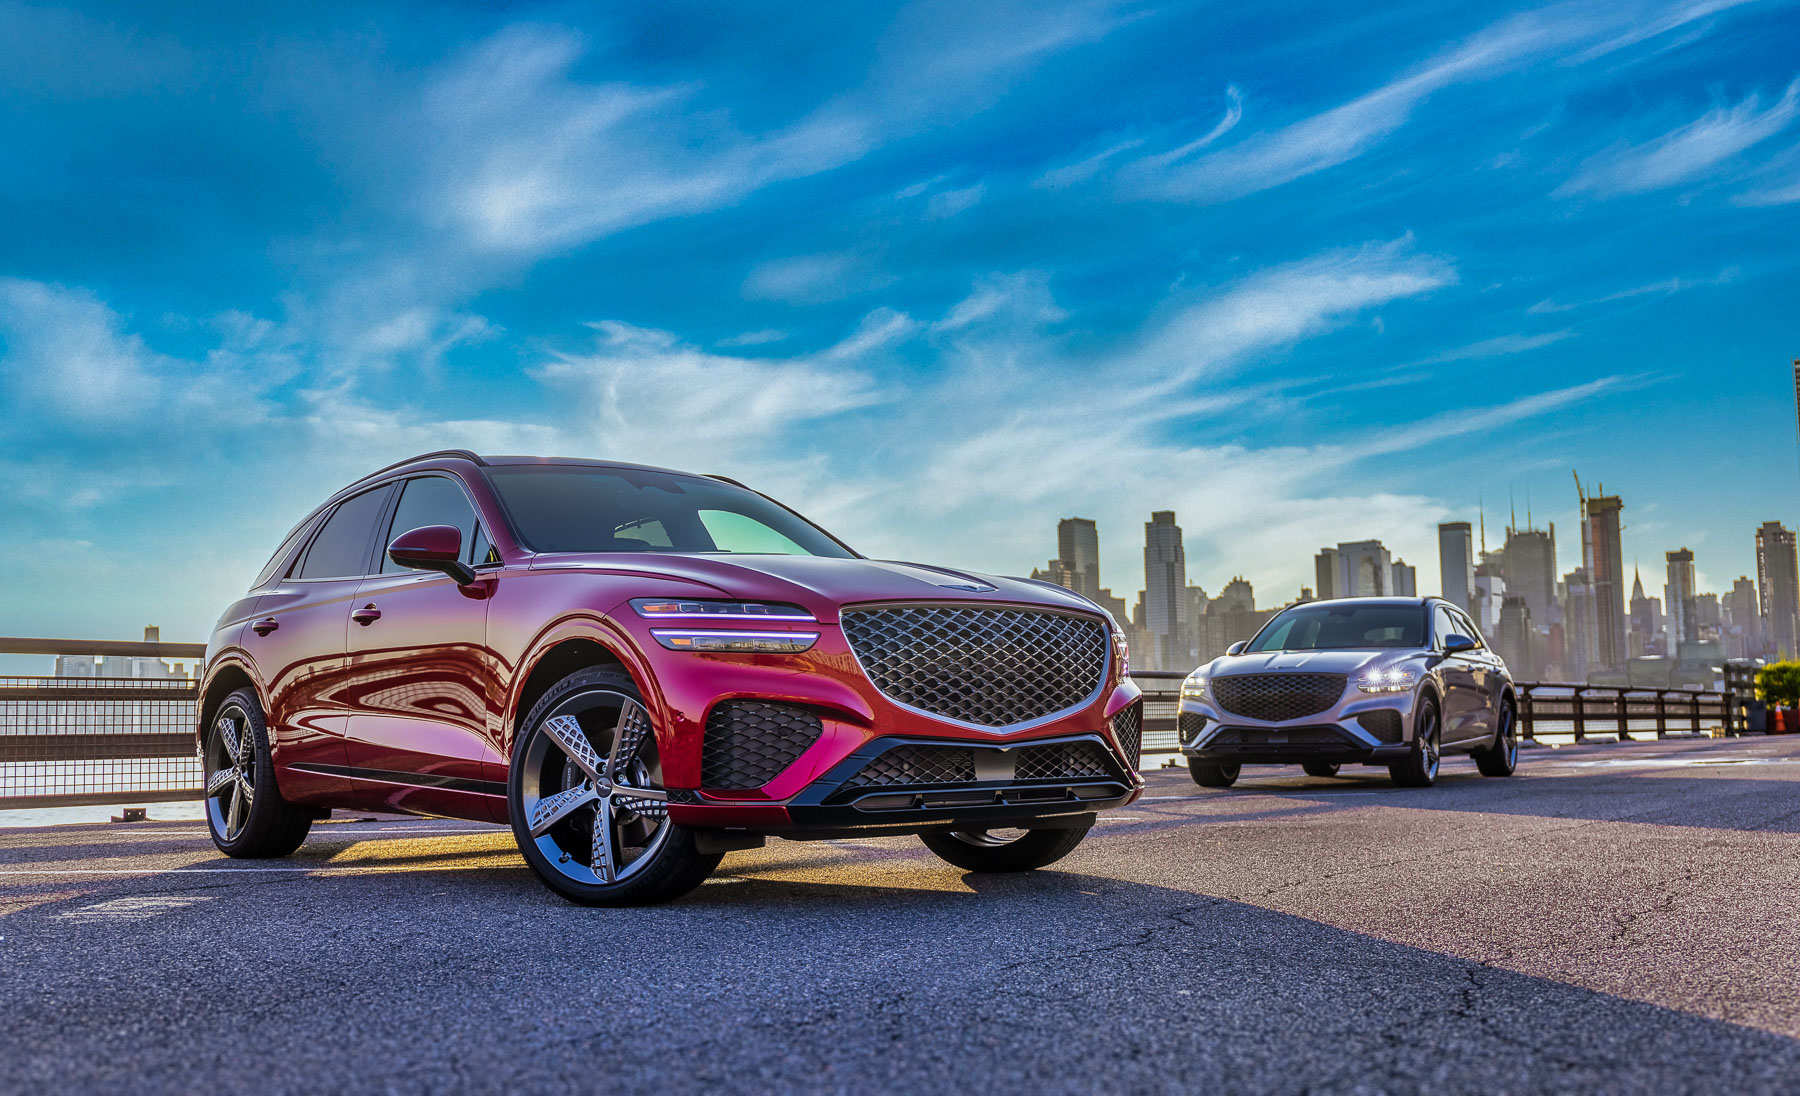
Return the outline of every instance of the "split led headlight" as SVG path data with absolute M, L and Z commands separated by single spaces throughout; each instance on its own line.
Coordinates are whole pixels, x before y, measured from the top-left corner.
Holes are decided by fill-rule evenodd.
M 1368 670 L 1358 681 L 1358 688 L 1365 693 L 1395 693 L 1409 691 L 1417 679 L 1412 670 L 1396 666 Z
M 652 627 L 651 634 L 661 646 L 670 650 L 703 653 L 799 653 L 810 649 L 820 637 L 817 631 L 787 631 L 757 630 L 729 625 L 815 623 L 814 615 L 794 604 L 706 599 L 637 598 L 629 602 L 638 615 L 652 622 L 678 624 L 682 627 Z M 716 623 L 728 626 L 722 628 L 709 626 Z

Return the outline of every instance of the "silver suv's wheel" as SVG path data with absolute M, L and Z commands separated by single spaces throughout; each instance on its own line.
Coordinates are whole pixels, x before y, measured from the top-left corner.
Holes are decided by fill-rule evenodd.
M 524 857 L 543 881 L 559 894 L 587 905 L 627 905 L 661 901 L 686 892 L 704 880 L 721 858 L 697 853 L 692 832 L 670 821 L 659 753 L 652 722 L 630 677 L 613 670 L 582 670 L 557 683 L 534 708 L 515 747 L 508 781 L 511 822 Z
M 1415 734 L 1411 752 L 1405 759 L 1389 766 L 1391 778 L 1396 785 L 1407 787 L 1429 787 L 1436 781 L 1441 763 L 1441 726 L 1437 702 L 1427 696 L 1420 703 L 1415 722 Z
M 1517 767 L 1519 746 L 1516 716 L 1512 702 L 1504 702 L 1500 710 L 1499 717 L 1500 722 L 1493 744 L 1473 753 L 1481 775 L 1493 777 L 1511 776 Z

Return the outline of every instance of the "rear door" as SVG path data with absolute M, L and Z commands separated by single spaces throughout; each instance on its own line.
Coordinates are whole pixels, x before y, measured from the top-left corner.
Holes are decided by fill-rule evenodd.
M 349 610 L 360 583 L 378 519 L 386 511 L 392 485 L 384 485 L 344 500 L 325 516 L 286 574 L 261 594 L 251 624 L 243 634 L 242 645 L 252 655 L 268 689 L 268 719 L 284 794 L 296 799 L 341 799 L 349 788 L 343 769 L 346 764 L 346 633 Z
M 1485 739 L 1492 735 L 1496 727 L 1503 679 L 1500 670 L 1502 664 L 1472 621 L 1466 614 L 1453 610 L 1452 614 L 1459 626 L 1467 629 L 1466 634 L 1477 641 L 1478 647 L 1466 654 L 1472 677 L 1470 738 Z
M 1467 654 L 1445 654 L 1438 670 L 1444 686 L 1444 699 L 1442 717 L 1442 741 L 1446 744 L 1462 742 L 1473 736 L 1470 727 L 1477 701 L 1474 666 Z M 1434 644 L 1441 653 L 1447 636 L 1454 634 L 1466 634 L 1464 627 L 1445 605 L 1437 605 L 1433 614 Z
M 446 474 L 432 474 L 406 479 L 382 533 L 376 571 L 358 585 L 347 640 L 352 704 L 348 733 L 349 765 L 364 787 L 362 798 L 369 806 L 466 817 L 491 817 L 504 792 L 505 763 L 497 741 L 502 703 L 496 661 L 486 645 L 486 617 L 495 580 L 491 571 L 466 588 L 439 572 L 407 570 L 387 559 L 384 546 L 411 529 L 435 525 L 456 526 L 463 534 L 463 561 L 473 567 L 491 568 L 491 553 L 482 521 L 461 482 Z

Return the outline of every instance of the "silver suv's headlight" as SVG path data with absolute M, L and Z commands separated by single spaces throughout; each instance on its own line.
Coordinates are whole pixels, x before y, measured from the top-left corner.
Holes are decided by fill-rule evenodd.
M 1388 693 L 1409 691 L 1417 679 L 1414 671 L 1401 667 L 1389 667 L 1369 670 L 1358 680 L 1358 686 L 1361 691 L 1368 693 Z
M 1208 678 L 1197 671 L 1183 681 L 1180 692 L 1181 699 L 1204 699 L 1207 694 Z

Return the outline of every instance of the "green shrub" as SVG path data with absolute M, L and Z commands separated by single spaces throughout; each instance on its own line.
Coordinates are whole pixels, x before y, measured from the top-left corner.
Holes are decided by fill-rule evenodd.
M 1788 661 L 1770 664 L 1757 672 L 1755 682 L 1758 697 L 1770 705 L 1788 707 L 1800 706 L 1800 662 Z

